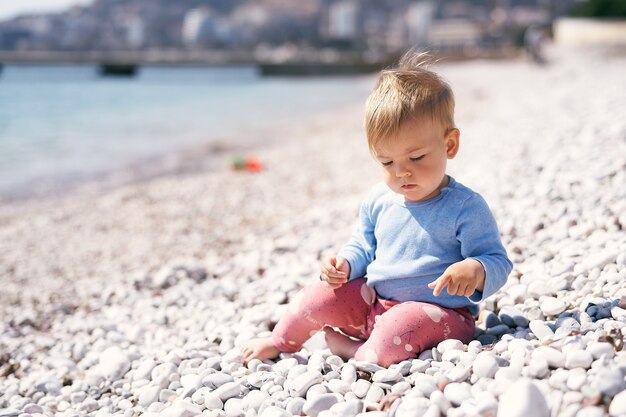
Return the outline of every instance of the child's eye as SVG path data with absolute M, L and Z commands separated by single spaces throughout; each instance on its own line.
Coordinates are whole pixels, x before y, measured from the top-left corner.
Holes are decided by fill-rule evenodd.
M 426 156 L 424 155 L 417 157 L 411 157 L 410 160 L 413 161 L 418 161 L 424 158 Z
M 386 162 L 381 162 L 381 165 L 385 166 L 389 166 L 394 162 L 392 161 L 388 161 Z

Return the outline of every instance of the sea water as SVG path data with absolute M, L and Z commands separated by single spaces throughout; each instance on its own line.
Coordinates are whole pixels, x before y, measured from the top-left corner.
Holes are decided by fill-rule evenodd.
M 143 66 L 135 77 L 101 77 L 94 65 L 71 65 L 43 66 L 5 65 L 0 76 L 0 197 L 28 196 L 59 188 L 64 184 L 74 184 L 144 161 L 198 145 L 215 143 L 225 147 L 243 145 L 259 146 L 268 141 L 290 140 L 288 133 L 294 129 L 305 128 L 326 115 L 336 113 L 346 106 L 362 103 L 373 86 L 373 76 L 325 78 L 263 78 L 253 66 L 235 67 Z

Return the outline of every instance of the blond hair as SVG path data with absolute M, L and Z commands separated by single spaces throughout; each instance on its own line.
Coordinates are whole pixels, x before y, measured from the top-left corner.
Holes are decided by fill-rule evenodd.
M 397 68 L 383 70 L 374 89 L 367 100 L 366 105 L 365 127 L 370 150 L 393 137 L 399 130 L 402 124 L 409 120 L 430 117 L 433 123 L 437 123 L 447 130 L 455 127 L 454 118 L 454 96 L 451 88 L 440 76 L 427 68 L 434 62 L 427 53 L 418 53 L 414 51 L 410 51 L 401 58 Z

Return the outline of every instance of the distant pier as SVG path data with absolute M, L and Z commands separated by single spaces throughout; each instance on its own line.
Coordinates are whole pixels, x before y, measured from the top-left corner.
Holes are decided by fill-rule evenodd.
M 391 59 L 379 62 L 363 62 L 354 57 L 341 59 L 336 62 L 322 62 L 307 58 L 284 62 L 263 62 L 256 60 L 250 52 L 240 51 L 196 51 L 174 50 L 160 50 L 156 51 L 7 51 L 0 51 L 0 75 L 4 64 L 44 65 L 87 64 L 98 66 L 100 74 L 104 76 L 134 76 L 142 66 L 156 65 L 169 66 L 222 66 L 245 65 L 258 67 L 261 74 L 265 76 L 308 76 L 345 75 L 375 72 L 394 63 Z M 454 53 L 433 54 L 444 61 L 474 58 L 499 59 L 512 58 L 518 54 L 517 49 L 490 49 L 452 52 Z

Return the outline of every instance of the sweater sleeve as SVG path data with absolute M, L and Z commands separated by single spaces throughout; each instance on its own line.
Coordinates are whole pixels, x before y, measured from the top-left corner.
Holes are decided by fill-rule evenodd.
M 370 209 L 370 205 L 366 200 L 360 208 L 358 225 L 349 242 L 340 250 L 339 255 L 345 258 L 349 263 L 351 268 L 349 280 L 363 277 L 366 273 L 367 267 L 375 258 L 376 242 L 374 231 L 375 224 L 371 216 Z
M 474 258 L 483 265 L 485 272 L 485 280 L 483 292 L 477 291 L 469 297 L 472 302 L 480 302 L 492 295 L 505 284 L 508 276 L 512 269 L 512 263 L 508 258 L 506 251 L 501 242 L 499 233 L 495 219 L 484 199 L 479 194 L 475 194 L 464 202 L 457 220 L 457 238 L 461 245 L 461 255 L 465 258 Z

